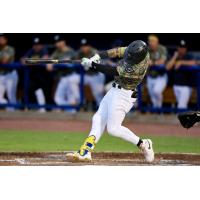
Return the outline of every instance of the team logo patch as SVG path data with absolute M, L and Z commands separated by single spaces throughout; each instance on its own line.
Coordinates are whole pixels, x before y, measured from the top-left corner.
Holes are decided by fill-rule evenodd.
M 128 73 L 130 73 L 134 71 L 134 70 L 133 66 L 130 65 L 125 62 L 124 65 L 124 71 Z
M 130 65 L 129 67 L 125 67 L 125 71 L 129 73 L 134 71 L 132 67 Z

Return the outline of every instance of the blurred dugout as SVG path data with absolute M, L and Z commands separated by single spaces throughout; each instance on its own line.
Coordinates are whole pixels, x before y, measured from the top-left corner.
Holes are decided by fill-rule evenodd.
M 39 106 L 43 106 L 47 103 L 47 99 L 50 95 L 49 90 L 48 71 L 46 67 L 35 65 L 33 66 L 26 66 L 29 67 L 30 80 L 29 81 L 29 92 L 28 97 L 29 95 L 29 102 L 30 100 L 33 104 L 36 98 L 36 101 Z M 35 37 L 33 40 L 33 45 L 27 52 L 21 60 L 24 65 L 25 63 L 25 59 L 28 58 L 38 59 L 39 58 L 48 58 L 48 51 L 46 47 L 43 44 L 40 38 L 39 37 Z M 43 108 L 39 108 L 40 113 L 41 112 L 44 112 L 47 111 Z
M 0 104 L 7 104 L 5 103 L 15 104 L 17 103 L 16 96 L 17 87 L 18 81 L 18 74 L 16 70 L 11 68 L 0 68 Z M 15 56 L 15 49 L 12 47 L 8 45 L 8 40 L 5 34 L 0 34 L 0 64 L 10 64 L 14 62 Z M 13 108 L 8 108 L 9 110 L 13 110 Z M 7 98 L 6 100 L 5 96 L 6 94 Z
M 147 82 L 143 82 L 141 90 L 142 92 L 138 99 L 140 110 L 151 111 L 152 108 L 162 113 L 167 107 L 169 112 L 174 111 L 177 103 L 177 108 L 182 109 L 196 109 L 200 107 L 200 84 L 197 77 L 200 72 L 198 67 L 199 63 L 193 53 L 189 52 L 187 46 L 186 41 L 181 40 L 176 48 L 171 49 L 167 48 L 160 44 L 158 36 L 154 35 L 149 35 L 148 40 L 151 57 L 151 61 L 147 78 Z M 30 107 L 27 105 L 36 103 L 40 112 L 46 112 L 45 107 L 52 109 L 57 105 L 70 112 L 76 112 L 74 105 L 78 109 L 82 101 L 87 104 L 86 108 L 90 110 L 95 108 L 87 105 L 92 102 L 96 102 L 97 107 L 103 96 L 105 89 L 110 87 L 110 77 L 104 75 L 95 71 L 84 71 L 84 91 L 82 91 L 82 80 L 80 77 L 82 70 L 81 71 L 73 65 L 66 65 L 66 67 L 60 67 L 55 65 L 31 66 L 21 66 L 19 72 L 23 72 L 23 70 L 28 68 L 30 77 L 26 83 L 29 87 L 27 91 L 24 90 L 20 94 L 23 96 L 28 96 L 28 101 L 22 102 L 22 107 Z M 62 34 L 52 36 L 54 45 L 49 45 L 47 40 L 47 45 L 38 37 L 33 38 L 32 48 L 21 59 L 23 64 L 25 58 L 40 58 L 71 59 L 80 59 L 84 57 L 92 57 L 97 51 L 87 39 L 82 39 L 79 48 L 76 52 L 68 43 L 69 42 Z M 10 68 L 0 67 L 0 104 L 9 103 L 13 104 L 17 103 L 16 96 L 16 91 L 18 80 L 17 70 Z M 7 39 L 5 35 L 0 35 L 0 64 L 11 64 L 14 62 L 15 50 L 7 44 Z M 117 60 L 104 60 L 105 64 L 112 65 L 116 65 Z M 20 82 L 25 84 L 24 77 L 20 75 Z M 114 46 L 126 46 L 121 41 Z M 84 99 L 80 93 L 84 92 Z M 50 57 L 48 52 L 51 52 Z M 107 83 L 106 88 L 104 83 Z M 72 105 L 72 108 L 67 107 Z M 49 47 L 48 51 L 46 47 Z
M 150 64 L 148 73 L 147 78 L 147 86 L 148 90 L 151 100 L 152 104 L 154 108 L 158 109 L 162 107 L 163 99 L 163 92 L 165 89 L 167 85 L 168 77 L 166 72 L 161 70 L 160 71 L 152 69 L 151 66 L 159 65 L 163 65 L 163 69 L 166 62 L 168 54 L 166 47 L 160 44 L 159 42 L 159 38 L 155 35 L 149 35 L 148 39 L 148 43 L 150 54 Z
M 86 70 L 84 77 L 84 85 L 90 87 L 92 94 L 96 102 L 97 106 L 99 106 L 104 94 L 104 89 L 105 77 L 102 73 L 91 70 L 87 71 Z M 93 47 L 91 45 L 88 41 L 87 39 L 82 39 L 80 43 L 80 48 L 77 53 L 76 58 L 77 59 L 81 59 L 84 57 L 89 58 L 95 55 L 96 52 L 97 54 L 97 50 Z
M 54 100 L 56 104 L 61 106 L 68 105 L 75 106 L 76 104 L 77 106 L 80 101 L 80 91 L 79 87 L 80 81 L 80 76 L 76 73 L 76 68 L 70 67 L 63 68 L 59 69 L 53 69 L 53 65 L 48 65 L 49 70 L 53 70 L 56 71 L 56 78 L 58 81 L 56 89 L 54 96 Z M 66 43 L 65 39 L 60 35 L 55 35 L 54 38 L 54 43 L 55 49 L 51 56 L 51 58 L 56 59 L 73 59 L 75 56 L 75 51 L 68 45 Z M 68 111 L 72 112 L 76 112 L 76 109 L 68 109 Z

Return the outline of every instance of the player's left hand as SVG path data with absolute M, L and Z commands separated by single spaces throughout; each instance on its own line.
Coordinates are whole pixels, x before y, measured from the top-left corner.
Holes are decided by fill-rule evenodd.
M 84 68 L 86 71 L 90 69 L 91 67 L 92 69 L 92 62 L 99 63 L 100 63 L 100 56 L 97 54 L 94 55 L 94 56 L 89 59 L 87 58 L 83 58 L 81 63 L 84 67 Z
M 100 59 L 101 59 L 99 55 L 97 54 L 94 55 L 94 56 L 89 59 L 93 61 L 91 62 L 100 63 Z

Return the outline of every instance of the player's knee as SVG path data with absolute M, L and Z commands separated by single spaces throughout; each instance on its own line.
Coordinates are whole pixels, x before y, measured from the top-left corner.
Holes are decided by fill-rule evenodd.
M 155 87 L 153 91 L 153 92 L 155 95 L 159 95 L 163 92 L 162 91 L 159 87 Z
M 107 130 L 109 135 L 116 136 L 116 138 L 119 134 L 119 130 L 118 126 L 112 125 L 113 124 L 108 124 L 107 126 Z
M 163 92 L 159 89 L 155 89 L 154 92 L 154 96 L 155 94 L 156 98 L 162 98 L 162 94 Z

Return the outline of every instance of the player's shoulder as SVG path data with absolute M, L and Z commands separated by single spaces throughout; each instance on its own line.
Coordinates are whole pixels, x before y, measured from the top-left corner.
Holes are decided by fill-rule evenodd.
M 14 51 L 14 47 L 13 47 L 9 45 L 8 44 L 5 48 L 6 51 Z
M 159 51 L 163 53 L 167 53 L 167 49 L 164 45 L 160 44 L 159 43 L 158 50 Z
M 3 51 L 7 52 L 9 54 L 14 54 L 15 52 L 15 51 L 14 47 L 13 47 L 9 45 L 7 45 L 4 49 Z
M 94 54 L 98 52 L 98 50 L 96 48 L 92 47 L 91 46 L 90 51 L 91 53 L 95 53 Z
M 167 49 L 164 45 L 160 44 L 159 43 L 158 49 L 162 50 L 166 50 Z

